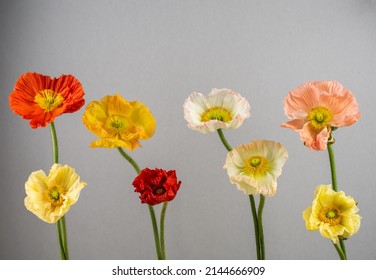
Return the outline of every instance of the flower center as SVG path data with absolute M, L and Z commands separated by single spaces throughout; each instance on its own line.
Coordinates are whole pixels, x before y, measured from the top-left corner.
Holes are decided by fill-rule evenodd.
M 332 226 L 339 224 L 341 220 L 341 217 L 340 212 L 338 208 L 334 206 L 330 206 L 332 207 L 324 207 L 321 211 L 319 215 L 319 219 L 323 222 L 325 223 L 329 223 Z
M 166 191 L 167 190 L 163 187 L 158 187 L 154 189 L 153 192 L 154 195 L 163 195 Z
M 210 120 L 218 120 L 222 122 L 228 122 L 232 120 L 232 116 L 230 112 L 227 110 L 221 107 L 220 107 L 216 106 L 218 107 L 213 107 L 205 111 L 201 116 L 201 122 L 206 122 Z
M 49 112 L 53 110 L 58 107 L 60 107 L 64 99 L 60 94 L 53 91 L 49 89 L 45 89 L 38 92 L 35 97 L 34 100 L 40 107 L 42 109 L 46 112 Z
M 52 187 L 51 187 L 47 190 L 46 195 L 47 200 L 53 205 L 55 206 L 59 206 L 62 205 L 63 201 L 63 195 L 62 197 L 63 192 L 63 188 L 59 186 L 54 186 Z
M 249 174 L 255 176 L 265 175 L 269 168 L 269 163 L 267 159 L 265 157 L 261 156 L 253 156 L 247 160 L 244 167 L 247 174 Z
M 129 125 L 125 117 L 121 116 L 118 116 L 114 115 L 116 116 L 112 116 L 107 120 L 106 125 L 109 130 L 116 134 L 120 134 L 122 133 L 129 128 Z
M 332 114 L 327 108 L 323 107 L 316 107 L 312 109 L 311 110 L 308 115 L 308 119 L 313 127 L 314 128 L 318 130 L 321 130 L 329 125 L 329 123 L 332 119 Z

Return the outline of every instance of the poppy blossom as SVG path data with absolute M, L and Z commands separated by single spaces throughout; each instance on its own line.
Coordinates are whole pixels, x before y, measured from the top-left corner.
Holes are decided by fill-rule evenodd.
M 243 144 L 232 149 L 227 155 L 224 167 L 227 171 L 231 183 L 236 185 L 238 189 L 243 191 L 247 195 L 260 194 L 266 196 L 271 196 L 275 195 L 277 188 L 277 178 L 281 175 L 283 167 L 288 157 L 288 153 L 284 146 L 277 142 L 266 140 L 256 140 L 247 144 Z
M 203 133 L 214 132 L 220 129 L 227 129 L 232 128 L 234 129 L 240 127 L 245 119 L 250 117 L 250 106 L 247 100 L 239 94 L 229 89 L 212 89 L 208 96 L 202 94 L 197 92 L 192 93 L 186 100 L 184 104 L 184 118 L 188 123 L 188 127 L 192 129 Z
M 346 196 L 344 192 L 336 192 L 332 190 L 331 185 L 318 185 L 314 194 L 314 199 L 311 206 L 306 209 L 303 213 L 303 218 L 305 221 L 307 230 L 312 231 L 319 230 L 321 235 L 326 238 L 330 238 L 336 245 L 339 241 L 339 238 L 348 238 L 357 232 L 359 229 L 361 221 L 361 217 L 357 213 L 359 210 L 356 202 L 351 196 Z
M 90 143 L 90 147 L 115 148 L 122 147 L 132 151 L 140 145 L 140 140 L 144 140 L 153 136 L 156 128 L 156 121 L 149 109 L 142 103 L 138 101 L 133 101 L 129 102 L 120 95 L 116 94 L 112 96 L 106 96 L 98 101 L 94 101 L 88 104 L 84 113 L 82 119 L 88 130 L 100 138 Z
M 302 85 L 290 92 L 284 101 L 284 109 L 285 115 L 292 121 L 282 123 L 281 127 L 289 128 L 294 130 L 299 133 L 301 139 L 310 149 L 319 150 L 325 150 L 331 133 L 334 128 L 348 126 L 358 121 L 361 115 L 358 109 L 358 105 L 355 98 L 349 90 L 344 87 L 337 81 L 312 81 Z
M 28 72 L 20 76 L 16 83 L 13 91 L 9 97 L 9 104 L 14 113 L 20 115 L 23 119 L 30 120 L 30 126 L 33 128 L 44 127 L 48 124 L 54 121 L 57 116 L 66 113 L 72 113 L 80 109 L 85 104 L 84 93 L 81 83 L 72 75 L 62 75 L 58 78 L 53 78 L 41 74 Z
M 86 186 L 86 182 L 80 181 L 80 177 L 73 168 L 67 165 L 54 164 L 47 176 L 43 170 L 32 172 L 25 184 L 25 188 L 27 196 L 24 202 L 26 208 L 42 220 L 48 223 L 54 223 L 56 222 L 67 213 L 71 206 L 77 202 L 81 190 Z
M 140 198 L 142 203 L 146 203 L 150 205 L 155 205 L 164 202 L 173 200 L 175 198 L 176 194 L 180 187 L 182 181 L 178 181 L 176 175 L 176 171 L 174 170 L 166 171 L 162 169 L 157 168 L 153 170 L 146 168 L 141 171 L 139 175 L 134 179 L 133 184 L 136 192 L 140 193 Z

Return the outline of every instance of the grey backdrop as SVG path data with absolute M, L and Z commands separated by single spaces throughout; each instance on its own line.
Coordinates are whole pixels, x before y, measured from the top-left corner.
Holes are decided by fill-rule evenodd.
M 375 203 L 375 129 L 376 1 L 366 0 L 341 1 L 71 1 L 0 1 L 1 117 L 0 259 L 55 259 L 59 257 L 55 226 L 43 222 L 25 209 L 23 202 L 25 196 L 24 183 L 31 172 L 40 169 L 48 171 L 53 161 L 49 128 L 31 129 L 28 123 L 12 113 L 8 106 L 8 96 L 20 74 L 31 71 L 57 76 L 63 73 L 72 73 L 83 83 L 86 103 L 117 92 L 129 100 L 139 100 L 151 109 L 157 121 L 155 137 L 143 142 L 143 147 L 130 153 L 141 167 L 176 169 L 179 179 L 183 182 L 176 198 L 169 206 L 166 219 L 167 254 L 170 259 L 255 259 L 252 223 L 248 198 L 231 184 L 223 168 L 226 152 L 216 134 L 203 134 L 187 129 L 183 114 L 183 103 L 191 92 L 198 91 L 206 94 L 214 87 L 228 87 L 244 95 L 251 104 L 251 116 L 239 129 L 224 132 L 233 146 L 255 139 L 275 140 L 284 144 L 289 152 L 289 158 L 278 181 L 277 196 L 266 200 L 264 219 L 267 259 L 337 259 L 337 255 L 329 240 L 321 237 L 319 233 L 306 231 L 301 212 L 311 203 L 316 185 L 331 182 L 327 153 L 311 151 L 304 147 L 296 133 L 280 127 L 280 123 L 287 120 L 283 113 L 283 100 L 288 92 L 304 82 L 312 80 L 338 80 L 356 96 L 362 113 L 360 121 L 354 125 L 337 131 L 335 147 L 339 187 L 358 201 L 362 220 L 360 231 L 347 242 L 348 256 L 352 259 L 375 259 L 376 208 Z M 78 113 L 62 115 L 56 121 L 60 150 L 60 162 L 72 165 L 88 185 L 67 215 L 69 245 L 72 259 L 155 259 L 155 253 L 149 213 L 146 206 L 141 204 L 131 185 L 135 172 L 115 149 L 91 149 L 87 146 L 96 137 L 86 129 L 81 120 L 83 107 Z

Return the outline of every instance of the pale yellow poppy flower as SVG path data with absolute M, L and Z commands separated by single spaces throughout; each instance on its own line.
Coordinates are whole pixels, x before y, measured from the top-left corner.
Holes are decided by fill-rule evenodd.
M 48 223 L 54 223 L 56 222 L 67 213 L 71 206 L 77 202 L 81 190 L 86 186 L 86 182 L 81 182 L 78 174 L 76 174 L 74 169 L 67 165 L 54 164 L 47 176 L 43 170 L 32 172 L 25 184 L 25 188 L 27 196 L 24 202 L 26 208 L 37 216 L 42 220 Z
M 275 195 L 277 188 L 277 178 L 282 174 L 282 168 L 288 157 L 288 153 L 284 146 L 277 142 L 265 140 L 255 140 L 248 144 L 243 144 L 233 149 L 228 153 L 224 167 L 227 171 L 231 183 L 236 185 L 239 190 L 241 190 L 248 195 L 260 194 L 266 196 L 271 196 Z

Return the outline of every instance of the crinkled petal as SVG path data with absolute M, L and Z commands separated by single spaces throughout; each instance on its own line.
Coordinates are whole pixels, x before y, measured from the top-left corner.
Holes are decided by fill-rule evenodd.
M 145 106 L 145 105 L 138 101 L 134 101 L 130 102 L 130 104 L 132 106 L 132 110 L 131 119 L 136 127 L 136 129 L 139 135 L 141 140 L 144 140 L 149 138 L 153 136 L 156 128 L 156 121 L 149 109 L 149 108 Z
M 91 142 L 90 145 L 91 148 L 116 148 L 121 147 L 131 151 L 135 149 L 140 146 L 140 142 L 137 140 L 125 141 L 120 139 L 106 138 L 102 138 Z
M 300 131 L 300 136 L 305 145 L 311 149 L 316 150 L 325 150 L 327 146 L 328 139 L 330 135 L 330 130 L 327 129 L 329 128 L 325 128 L 320 131 L 315 130 L 310 124 L 311 123 L 306 123 Z

